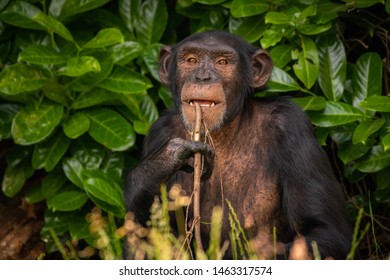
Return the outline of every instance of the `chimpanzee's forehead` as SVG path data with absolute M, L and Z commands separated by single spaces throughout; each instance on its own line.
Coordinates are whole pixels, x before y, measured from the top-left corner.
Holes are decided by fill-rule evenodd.
M 209 40 L 204 40 L 192 41 L 186 42 L 178 46 L 178 50 L 177 48 L 178 53 L 189 52 L 194 52 L 198 53 L 199 52 L 204 53 L 204 52 L 233 54 L 237 54 L 237 52 L 235 48 L 226 43 L 211 37 Z

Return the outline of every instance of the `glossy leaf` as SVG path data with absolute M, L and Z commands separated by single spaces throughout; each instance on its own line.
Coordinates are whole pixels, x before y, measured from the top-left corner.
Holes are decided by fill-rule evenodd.
M 77 191 L 66 191 L 59 193 L 54 196 L 50 198 L 49 198 L 47 202 L 49 207 L 53 209 L 55 211 L 71 211 L 79 209 L 86 203 L 88 199 L 87 195 L 83 192 Z
M 157 43 L 146 47 L 144 50 L 143 55 L 142 55 L 146 65 L 148 68 L 151 74 L 155 80 L 160 81 L 158 70 L 159 66 L 158 65 L 158 61 L 160 49 L 164 46 L 161 44 Z
M 30 46 L 20 52 L 18 60 L 34 64 L 41 65 L 51 65 L 62 64 L 66 63 L 67 59 L 63 56 L 50 47 L 39 45 L 30 45 Z
M 70 116 L 70 117 L 63 125 L 63 129 L 66 136 L 72 139 L 75 139 L 79 137 L 88 131 L 90 127 L 90 121 L 88 117 L 82 112 L 78 112 Z
M 385 120 L 383 119 L 379 119 L 375 120 L 367 120 L 360 123 L 356 129 L 353 135 L 353 144 L 361 143 L 365 144 L 366 141 L 369 136 L 376 132 L 385 124 Z
M 322 127 L 330 127 L 349 123 L 366 118 L 366 116 L 359 110 L 348 104 L 340 102 L 328 101 L 323 111 L 316 111 L 308 112 L 310 118 L 315 125 Z
M 174 106 L 174 105 L 170 91 L 165 87 L 160 87 L 158 91 L 159 98 L 162 100 L 166 108 L 173 108 Z
M 362 107 L 366 109 L 381 112 L 390 112 L 390 96 L 369 96 L 361 102 L 358 104 Z
M 98 60 L 95 58 L 91 56 L 82 56 L 80 57 L 73 57 L 68 59 L 67 64 L 66 66 L 59 69 L 58 72 L 59 75 L 64 75 L 72 77 L 77 77 L 85 74 L 89 72 L 100 72 L 101 70 L 100 64 Z
M 121 43 L 114 45 L 111 49 L 112 57 L 115 64 L 121 65 L 125 65 L 129 63 L 139 56 L 142 50 L 141 45 L 137 42 L 132 41 L 129 41 Z
M 289 24 L 293 22 L 293 16 L 283 12 L 268 12 L 265 17 L 265 23 L 278 24 Z
M 166 24 L 167 26 L 168 16 L 166 2 L 162 1 L 146 0 L 141 5 L 136 26 L 135 27 L 137 38 L 142 44 L 147 45 L 158 42 L 161 38 L 165 30 Z
M 49 173 L 57 164 L 61 159 L 67 150 L 70 144 L 70 139 L 68 138 L 60 131 L 55 134 L 47 140 L 36 145 L 35 146 L 32 158 L 32 165 L 35 169 L 39 169 L 44 168 Z
M 12 123 L 13 119 L 19 110 L 19 106 L 16 104 L 9 103 L 7 104 L 0 104 L 0 141 L 11 138 L 12 137 L 11 130 Z
M 158 111 L 156 105 L 153 101 L 150 96 L 146 95 L 147 96 L 144 96 L 140 102 L 140 109 L 144 120 L 148 121 L 150 125 L 151 124 L 158 118 Z
M 83 48 L 102 48 L 119 43 L 122 43 L 124 40 L 123 36 L 120 30 L 116 28 L 108 28 L 104 29 L 101 29 L 94 38 L 87 42 L 87 43 L 83 45 Z
M 328 35 L 321 38 L 318 42 L 319 64 L 320 62 L 319 70 L 318 81 L 321 88 L 328 100 L 336 101 L 340 100 L 344 92 L 344 87 L 346 80 L 346 72 L 347 68 L 346 55 L 345 50 L 343 44 L 339 38 L 334 35 Z
M 314 21 L 319 24 L 327 23 L 328 22 L 332 20 L 337 18 L 339 15 L 339 13 L 346 11 L 348 8 L 348 6 L 341 3 L 335 3 L 331 1 L 327 0 L 322 0 L 317 3 L 317 12 L 315 17 L 314 15 Z
M 278 45 L 270 50 L 270 55 L 272 59 L 273 64 L 277 67 L 282 69 L 283 68 L 292 60 L 291 51 L 292 53 L 292 46 L 290 45 Z
M 298 104 L 303 111 L 316 111 L 324 109 L 326 105 L 326 101 L 325 98 L 321 97 L 313 96 L 307 96 L 309 97 L 293 98 L 292 101 L 297 104 Z
M 274 67 L 270 79 L 267 84 L 267 91 L 272 92 L 287 92 L 300 90 L 300 86 L 298 84 L 288 73 L 281 69 L 277 67 Z
M 80 162 L 75 158 L 65 158 L 62 162 L 62 164 L 63 170 L 67 178 L 75 185 L 81 188 L 83 188 L 82 179 L 82 173 L 84 169 L 84 168 Z
M 2 186 L 2 190 L 5 195 L 9 197 L 12 197 L 19 193 L 28 178 L 32 176 L 34 172 L 34 170 L 28 160 L 23 160 L 20 164 L 16 165 L 8 165 L 5 170 L 3 177 Z
M 85 180 L 83 182 L 84 188 L 88 194 L 92 198 L 96 198 L 97 203 L 100 201 L 105 203 L 100 206 L 104 207 L 107 212 L 111 210 L 107 205 L 113 206 L 118 209 L 120 209 L 120 212 L 124 215 L 125 212 L 123 196 L 124 196 L 123 192 L 120 186 L 114 181 L 113 181 L 101 172 L 97 171 L 90 172 L 92 171 L 84 173 Z
M 303 34 L 304 35 L 317 35 L 325 32 L 331 29 L 333 25 L 332 26 L 332 22 L 327 22 L 329 23 L 321 24 L 305 24 L 301 26 L 298 28 L 299 32 Z
M 384 151 L 383 147 L 380 145 L 373 147 L 370 154 L 363 160 L 356 164 L 355 166 L 358 170 L 362 172 L 371 173 L 376 172 L 383 169 L 388 166 L 390 166 L 390 151 Z
M 207 5 L 216 5 L 221 3 L 225 1 L 226 0 L 194 0 L 194 2 L 195 2 Z
M 359 57 L 354 68 L 352 72 L 352 83 L 354 91 L 353 104 L 358 105 L 362 101 L 368 97 L 382 94 L 382 62 L 380 56 L 376 53 L 366 53 Z
M 28 92 L 40 89 L 47 81 L 47 79 L 40 69 L 32 66 L 28 66 L 23 64 L 15 64 L 4 69 L 0 74 L 0 92 L 9 95 L 16 95 L 24 92 Z
M 54 18 L 43 13 L 38 13 L 32 17 L 33 20 L 40 24 L 44 27 L 50 32 L 53 32 L 57 34 L 67 40 L 70 41 L 74 42 L 73 36 L 72 35 L 66 27 L 59 21 Z
M 135 142 L 135 134 L 133 129 L 131 125 L 118 113 L 112 110 L 102 108 L 91 111 L 90 110 L 87 114 L 91 122 L 91 126 L 88 132 L 95 140 L 110 149 L 114 151 L 123 151 L 133 146 Z
M 125 67 L 118 66 L 114 68 L 113 73 L 109 77 L 99 84 L 99 87 L 112 91 L 122 93 L 130 93 L 128 94 L 142 93 L 152 86 L 152 85 L 149 79 L 138 73 Z
M 308 37 L 304 37 L 301 42 L 301 50 L 297 53 L 297 57 L 296 57 L 298 61 L 293 65 L 294 72 L 298 78 L 302 81 L 305 86 L 309 89 L 313 86 L 316 81 L 318 76 L 319 66 L 319 61 L 317 48 L 314 42 Z
M 263 34 L 266 30 L 268 26 L 264 24 L 262 20 L 260 20 L 258 16 L 252 16 L 254 17 L 237 18 L 231 17 L 229 21 L 229 31 L 240 36 L 250 43 L 253 43 L 260 39 Z
M 119 5 L 119 14 L 124 22 L 129 31 L 133 32 L 138 14 L 141 1 L 142 0 L 119 0 L 118 7 Z
M 115 100 L 115 96 L 111 93 L 103 89 L 98 88 L 94 88 L 89 91 L 83 92 L 76 98 L 76 99 L 72 104 L 72 108 L 75 109 L 81 109 L 90 107 L 101 104 L 105 104 L 111 101 Z
M 346 164 L 352 161 L 360 158 L 366 154 L 371 148 L 371 146 L 360 143 L 357 144 L 353 144 L 349 141 L 342 144 L 341 145 L 338 150 L 338 157 L 342 160 L 344 164 Z
M 246 17 L 260 14 L 264 13 L 269 10 L 270 6 L 269 1 L 263 0 L 234 0 L 231 4 L 230 9 L 232 16 L 237 18 L 242 17 Z
M 124 153 L 114 152 L 113 153 L 109 153 L 104 159 L 102 163 L 102 165 L 100 169 L 101 170 L 107 175 L 115 179 L 119 182 L 121 182 L 122 178 L 123 171 L 124 165 Z
M 34 144 L 40 142 L 45 139 L 53 132 L 55 128 L 59 123 L 62 117 L 64 109 L 62 105 L 51 103 L 42 103 L 36 108 L 34 105 L 30 104 L 20 110 L 15 117 L 12 124 L 12 133 L 15 143 L 22 145 L 29 145 Z
M 101 70 L 97 72 L 93 70 L 78 77 L 68 84 L 68 88 L 75 91 L 84 92 L 93 88 L 109 76 L 113 68 L 113 60 L 111 56 L 106 52 L 102 52 L 94 56 L 98 61 Z M 92 65 L 94 63 L 92 60 Z
M 84 0 L 80 1 L 80 0 L 75 1 L 73 0 L 57 0 L 52 2 L 51 0 L 49 8 L 49 13 L 53 16 L 62 20 L 71 16 L 88 11 L 103 5 L 110 1 L 108 0 Z
M 390 134 L 385 135 L 382 139 L 381 142 L 383 146 L 385 151 L 386 151 L 390 150 Z
M 64 185 L 67 181 L 67 179 L 62 169 L 57 167 L 49 173 L 47 174 L 43 180 L 41 188 L 42 195 L 47 199 L 55 195 Z
M 29 188 L 25 191 L 25 195 L 24 197 L 25 201 L 29 204 L 34 204 L 45 200 L 45 198 L 42 193 L 40 183 L 35 183 L 31 186 L 29 186 Z
M 78 160 L 78 162 L 82 165 L 84 169 L 89 170 L 94 170 L 99 169 L 104 159 L 105 153 L 106 153 L 106 149 L 91 138 L 87 136 L 78 139 L 74 142 L 70 150 L 74 158 Z
M 37 7 L 25 1 L 12 1 L 5 11 L 0 13 L 0 20 L 8 24 L 23 28 L 30 29 L 34 29 L 41 30 L 45 29 L 30 18 L 41 12 Z

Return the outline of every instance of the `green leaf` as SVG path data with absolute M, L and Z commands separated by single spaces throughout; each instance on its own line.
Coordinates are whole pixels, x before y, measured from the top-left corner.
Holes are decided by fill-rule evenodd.
M 53 64 L 53 65 L 66 63 L 67 59 L 63 56 L 50 47 L 39 45 L 30 45 L 19 53 L 18 61 L 22 61 L 34 64 L 41 65 L 49 65 Z
M 40 183 L 34 182 L 32 186 L 29 186 L 29 187 L 25 192 L 24 198 L 27 203 L 30 204 L 34 204 L 42 201 L 46 199 L 45 198 L 42 193 Z
M 135 142 L 135 135 L 134 131 L 132 127 L 127 121 L 127 120 L 118 113 L 112 110 L 102 108 L 91 111 L 90 110 L 87 114 L 91 122 L 91 126 L 88 132 L 95 140 L 110 149 L 114 151 L 123 151 L 133 146 Z
M 67 61 L 67 65 L 66 66 L 59 69 L 58 72 L 59 75 L 64 75 L 72 77 L 75 77 L 83 75 L 89 72 L 100 72 L 101 70 L 100 64 L 98 60 L 95 58 L 91 56 L 83 56 L 79 57 L 73 57 L 68 59 Z
M 378 171 L 383 169 L 388 166 L 390 166 L 390 151 L 384 151 L 382 145 L 378 145 L 373 147 L 370 154 L 363 160 L 356 164 L 355 168 L 362 172 L 369 173 L 377 172 Z
M 138 17 L 137 23 L 135 27 L 136 32 L 138 41 L 143 44 L 147 45 L 158 42 L 161 38 L 165 30 L 167 24 L 168 18 L 166 3 L 165 1 L 146 0 L 142 3 Z
M 307 89 L 309 89 L 313 86 L 316 81 L 318 76 L 319 66 L 319 61 L 317 48 L 314 42 L 308 37 L 304 37 L 301 42 L 302 43 L 301 47 L 302 49 L 297 55 L 298 62 L 293 65 L 294 72 L 299 79 L 303 82 Z
M 141 0 L 119 0 L 118 7 L 119 5 L 119 14 L 122 19 L 125 23 L 125 24 L 129 31 L 133 32 L 139 11 Z
M 331 101 L 327 101 L 324 111 L 317 111 L 307 112 L 311 119 L 314 124 L 321 127 L 330 127 L 349 123 L 366 118 L 366 116 L 361 111 L 350 105 L 345 103 Z
M 33 21 L 31 18 L 42 11 L 36 7 L 28 2 L 22 1 L 13 1 L 7 8 L 7 9 L 0 13 L 0 20 L 8 24 L 19 27 L 28 29 L 32 29 L 43 30 L 42 26 Z
M 344 164 L 346 164 L 352 161 L 360 158 L 368 152 L 371 148 L 371 146 L 360 143 L 356 144 L 352 144 L 352 143 L 348 141 L 341 144 L 338 149 L 338 157 L 342 160 Z
M 289 37 L 294 36 L 295 30 L 293 26 L 279 25 L 271 25 L 271 27 L 266 30 L 263 34 L 263 38 L 260 41 L 261 45 L 264 49 L 268 49 L 270 47 L 274 46 L 281 41 L 283 37 Z
M 366 99 L 359 103 L 359 107 L 360 106 L 368 110 L 371 110 L 381 112 L 390 112 L 390 96 L 370 96 L 366 98 Z
M 41 189 L 42 193 L 43 196 L 47 199 L 55 195 L 64 185 L 67 181 L 67 179 L 62 169 L 58 167 L 54 169 L 54 170 L 47 174 L 43 180 Z
M 130 41 L 126 42 L 114 45 L 111 49 L 112 57 L 115 64 L 121 65 L 125 65 L 129 63 L 139 56 L 140 55 L 142 50 L 141 45 L 137 42 Z
M 194 2 L 195 2 L 207 5 L 215 5 L 219 4 L 223 2 L 225 2 L 225 0 L 194 0 Z
M 70 139 L 64 136 L 62 132 L 60 131 L 47 140 L 36 145 L 35 146 L 32 159 L 32 166 L 36 169 L 46 168 L 45 169 L 48 173 L 55 167 L 67 150 L 70 144 Z
M 316 16 L 313 17 L 315 23 L 320 24 L 326 23 L 334 19 L 338 18 L 339 14 L 339 13 L 344 12 L 348 9 L 348 6 L 341 3 L 340 4 L 336 3 L 326 0 L 322 0 L 317 3 L 317 11 Z
M 155 79 L 160 82 L 159 73 L 159 68 L 158 61 L 160 49 L 164 46 L 161 44 L 157 43 L 148 46 L 145 48 L 142 55 L 145 62 L 145 63 L 154 79 Z
M 67 178 L 75 185 L 81 188 L 83 188 L 82 179 L 82 175 L 81 175 L 84 169 L 84 168 L 80 162 L 75 158 L 65 158 L 62 162 L 62 164 L 63 170 Z
M 145 120 L 151 124 L 157 120 L 158 116 L 158 110 L 155 103 L 154 102 L 150 96 L 146 95 L 145 95 L 140 102 L 140 109 L 144 120 Z
M 99 72 L 92 71 L 85 74 L 73 80 L 72 82 L 68 84 L 68 88 L 72 90 L 77 91 L 84 92 L 93 88 L 109 76 L 113 68 L 113 60 L 111 56 L 106 52 L 102 52 L 97 54 L 94 54 L 94 56 L 99 62 L 100 68 Z
M 95 106 L 96 105 L 102 104 L 106 104 L 114 100 L 115 100 L 115 96 L 111 93 L 103 89 L 99 88 L 94 88 L 89 91 L 81 93 L 72 104 L 72 108 L 75 109 L 81 109 Z
M 89 170 L 94 170 L 99 169 L 101 164 L 103 161 L 106 152 L 107 152 L 105 148 L 88 136 L 73 141 L 73 145 L 71 146 L 71 150 L 73 158 L 77 159 L 79 163 L 83 166 L 84 169 Z
M 301 26 L 298 28 L 299 32 L 305 35 L 317 35 L 325 32 L 332 28 L 333 25 L 332 22 L 329 22 L 325 24 L 305 24 Z
M 122 43 L 124 40 L 123 36 L 120 30 L 116 28 L 108 28 L 104 29 L 101 29 L 94 38 L 89 41 L 85 44 L 84 43 L 83 48 L 102 48 L 119 43 Z
M 101 6 L 109 2 L 109 0 L 58 0 L 50 2 L 49 11 L 50 15 L 51 15 L 62 20 L 74 15 L 83 13 Z
M 112 210 L 111 207 L 107 207 L 107 204 L 116 208 L 120 210 L 120 213 L 124 215 L 125 211 L 123 196 L 124 197 L 123 191 L 119 185 L 104 174 L 100 171 L 97 170 L 95 171 L 84 172 L 84 177 L 83 184 L 84 188 L 91 199 L 96 199 L 95 202 L 104 202 L 98 206 L 103 206 L 102 208 L 107 211 Z
M 25 183 L 28 178 L 34 174 L 34 170 L 28 160 L 23 160 L 20 164 L 16 165 L 8 165 L 5 170 L 2 183 L 2 190 L 5 195 L 9 197 L 13 197 L 21 190 Z
M 259 40 L 263 34 L 267 29 L 267 25 L 264 24 L 262 20 L 261 21 L 257 15 L 252 17 L 238 18 L 231 17 L 229 20 L 229 31 L 242 37 L 246 42 L 253 43 Z
M 132 94 L 145 92 L 147 89 L 152 87 L 152 84 L 149 79 L 138 73 L 125 67 L 118 66 L 114 68 L 112 73 L 109 77 L 99 84 L 99 87 L 115 92 Z
M 270 55 L 272 59 L 273 64 L 277 67 L 282 69 L 284 67 L 291 61 L 292 57 L 291 55 L 292 47 L 291 45 L 278 45 L 270 50 Z
M 317 44 L 319 47 L 318 51 L 319 55 L 319 61 L 320 65 L 319 70 L 318 81 L 321 88 L 325 95 L 329 100 L 336 101 L 340 100 L 344 92 L 344 87 L 346 80 L 347 61 L 344 46 L 340 39 L 334 35 L 328 35 L 320 38 Z
M 242 17 L 246 17 L 261 14 L 266 12 L 269 10 L 270 6 L 269 2 L 265 0 L 233 0 L 233 1 L 230 6 L 230 9 L 232 16 L 237 18 Z
M 90 127 L 90 121 L 86 114 L 82 112 L 78 112 L 70 116 L 70 117 L 63 125 L 63 129 L 66 136 L 72 139 L 75 139 L 79 137 L 88 131 Z
M 384 119 L 378 119 L 376 120 L 367 120 L 360 123 L 356 129 L 353 135 L 353 144 L 361 143 L 365 144 L 368 137 L 377 131 L 384 125 L 385 121 Z
M 354 91 L 353 103 L 355 106 L 368 97 L 376 95 L 380 96 L 382 93 L 382 62 L 380 57 L 378 53 L 366 53 L 359 57 L 354 68 L 352 72 L 352 83 Z
M 74 42 L 73 36 L 72 35 L 66 27 L 59 21 L 54 18 L 43 13 L 38 13 L 32 17 L 33 20 L 40 24 L 44 27 L 50 32 L 53 32 L 57 34 L 67 40 L 70 41 Z
M 19 106 L 17 104 L 7 103 L 5 104 L 0 104 L 0 141 L 11 138 L 12 137 L 11 128 L 13 119 L 19 110 Z
M 9 95 L 16 95 L 24 92 L 28 92 L 40 89 L 47 81 L 47 79 L 44 75 L 40 69 L 33 66 L 29 66 L 22 64 L 15 64 L 4 69 L 0 74 L 0 92 Z
M 381 141 L 384 148 L 384 151 L 388 151 L 390 148 L 390 134 L 388 134 L 384 136 Z
M 136 133 L 142 135 L 146 135 L 149 130 L 149 129 L 151 125 L 149 122 L 141 121 L 134 121 L 133 123 L 134 129 Z
M 47 200 L 47 203 L 49 207 L 53 209 L 53 211 L 73 211 L 79 209 L 86 203 L 88 199 L 87 195 L 83 192 L 77 191 L 65 191 L 60 193 L 59 193 L 52 197 Z
M 278 24 L 288 24 L 292 23 L 293 19 L 293 15 L 287 14 L 283 12 L 268 12 L 265 17 L 265 23 Z
M 59 123 L 62 117 L 64 109 L 62 105 L 50 103 L 45 102 L 45 103 L 40 104 L 38 108 L 31 104 L 21 109 L 15 117 L 12 124 L 12 133 L 15 143 L 22 145 L 29 145 L 34 144 L 40 142 L 45 139 L 53 132 L 55 128 Z
M 160 87 L 158 91 L 159 98 L 162 100 L 166 108 L 173 108 L 174 106 L 174 105 L 170 91 L 165 87 Z
M 386 0 L 385 8 L 387 13 L 390 14 L 390 1 L 388 0 Z
M 298 105 L 300 106 L 303 111 L 316 111 L 324 109 L 326 105 L 326 101 L 325 98 L 316 96 L 309 96 L 307 97 L 297 98 L 293 98 L 292 101 Z
M 300 86 L 298 84 L 288 73 L 281 69 L 277 67 L 274 67 L 269 81 L 267 83 L 267 91 L 272 92 L 287 92 L 300 90 Z
M 112 153 L 108 154 L 104 159 L 104 160 L 100 169 L 102 171 L 107 175 L 117 180 L 117 181 L 122 183 L 122 177 L 124 166 L 124 154 L 119 152 Z

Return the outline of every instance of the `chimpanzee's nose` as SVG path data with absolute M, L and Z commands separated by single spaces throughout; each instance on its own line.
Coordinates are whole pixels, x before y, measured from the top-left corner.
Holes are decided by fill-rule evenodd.
M 212 73 L 210 69 L 199 69 L 195 75 L 195 79 L 197 82 L 201 82 L 210 81 L 212 78 Z

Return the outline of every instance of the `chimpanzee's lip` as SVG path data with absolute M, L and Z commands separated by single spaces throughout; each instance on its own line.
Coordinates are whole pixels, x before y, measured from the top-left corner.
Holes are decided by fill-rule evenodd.
M 185 102 L 189 104 L 192 108 L 193 106 L 194 108 L 195 104 L 199 104 L 202 107 L 213 107 L 219 103 L 220 102 L 209 100 L 196 99 L 192 99 L 190 100 L 186 100 Z

